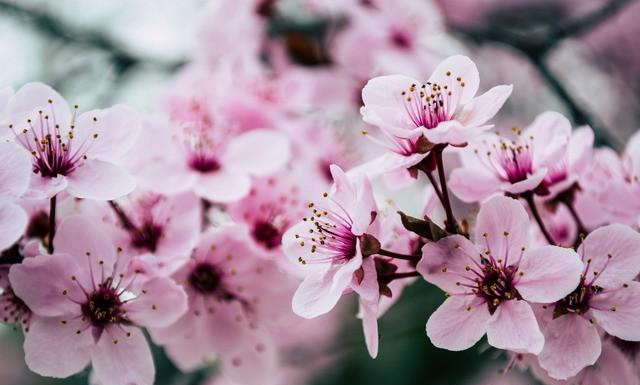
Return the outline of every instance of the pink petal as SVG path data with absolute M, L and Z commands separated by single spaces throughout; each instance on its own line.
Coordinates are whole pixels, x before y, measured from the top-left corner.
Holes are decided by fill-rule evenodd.
M 489 128 L 489 126 L 475 127 L 468 127 L 459 122 L 454 120 L 440 122 L 437 126 L 431 129 L 424 129 L 423 134 L 430 142 L 438 144 L 450 144 L 460 146 L 464 145 L 476 137 L 480 135 Z
M 534 168 L 547 167 L 552 167 L 566 155 L 568 142 L 571 135 L 571 125 L 567 118 L 557 112 L 547 111 L 537 116 L 535 120 L 525 129 L 524 135 L 527 137 L 533 137 L 532 142 L 533 150 L 533 164 Z
M 89 270 L 89 263 L 96 275 L 102 272 L 106 275 L 110 274 L 116 261 L 115 248 L 107 234 L 107 230 L 101 224 L 92 222 L 80 216 L 71 216 L 62 221 L 56 233 L 54 240 L 54 248 L 57 253 L 65 253 L 70 255 L 74 260 L 76 264 L 82 266 L 84 271 Z
M 25 149 L 16 144 L 8 142 L 4 142 L 0 144 L 0 198 L 5 197 L 10 197 L 15 198 L 19 197 L 27 190 L 32 173 L 32 167 L 31 158 Z
M 8 248 L 16 242 L 23 234 L 27 226 L 29 218 L 24 210 L 21 206 L 11 203 L 4 203 L 0 202 L 0 251 Z
M 457 120 L 458 120 L 465 126 L 470 127 L 479 126 L 485 123 L 497 113 L 511 94 L 513 89 L 513 85 L 500 85 L 492 88 L 481 95 L 473 99 L 465 105 Z
M 373 257 L 364 258 L 361 266 L 363 275 L 360 279 L 354 276 L 352 280 L 351 287 L 363 300 L 375 302 L 377 303 L 380 297 L 378 278 L 375 265 L 375 261 Z
M 195 193 L 199 196 L 213 202 L 224 203 L 228 203 L 237 201 L 243 198 L 249 193 L 251 186 L 251 180 L 245 172 L 231 168 L 224 168 L 209 174 L 200 174 L 195 185 Z
M 278 367 L 278 352 L 274 343 L 266 333 L 258 333 L 254 332 L 250 337 L 236 346 L 236 350 L 231 354 L 226 354 L 221 356 L 221 373 L 239 384 L 258 384 L 269 383 L 264 379 L 272 379 L 282 369 Z
M 58 378 L 65 378 L 80 372 L 89 364 L 91 348 L 94 344 L 93 338 L 90 332 L 79 318 L 69 317 L 36 317 L 31 321 L 30 329 L 25 335 L 24 349 L 25 353 L 25 360 L 30 370 L 40 375 Z M 76 332 L 80 330 L 80 335 Z
M 358 254 L 345 264 L 332 268 L 325 272 L 319 272 L 308 275 L 298 288 L 293 296 L 292 305 L 293 311 L 298 315 L 305 318 L 313 318 L 326 313 L 333 309 L 344 292 L 351 282 L 354 273 L 361 265 L 362 261 L 362 257 Z
M 50 87 L 42 83 L 35 82 L 26 84 L 18 90 L 8 102 L 6 106 L 6 112 L 9 122 L 20 128 L 22 124 L 27 123 L 21 119 L 26 119 L 26 115 L 40 110 L 49 115 L 55 115 L 56 123 L 63 127 L 68 127 L 71 120 L 71 115 L 69 107 L 64 99 L 54 90 Z M 53 108 L 54 114 L 50 114 Z M 51 99 L 52 103 L 47 102 Z
M 477 264 L 479 264 L 479 252 L 475 246 L 467 239 L 460 235 L 452 235 L 435 242 L 429 242 L 424 245 L 422 249 L 422 257 L 417 266 L 417 270 L 423 277 L 427 281 L 437 286 L 447 293 L 464 293 L 467 289 L 455 283 L 465 282 L 467 276 L 474 277 L 473 273 L 467 272 L 466 267 L 477 269 Z
M 502 196 L 496 196 L 491 198 L 481 205 L 476 222 L 475 237 L 475 243 L 484 249 L 488 247 L 492 256 L 496 259 L 508 259 L 513 260 L 521 254 L 522 248 L 528 245 L 529 223 L 529 218 L 524 208 L 520 202 L 514 199 Z
M 9 275 L 13 289 L 17 296 L 21 298 L 34 313 L 44 316 L 63 316 L 71 314 L 80 314 L 81 310 L 79 305 L 73 301 L 82 301 L 85 297 L 83 293 L 71 278 L 78 270 L 77 263 L 72 256 L 61 254 L 48 255 L 48 254 L 26 259 L 20 264 L 12 266 Z
M 126 305 L 127 317 L 136 324 L 147 327 L 165 327 L 177 321 L 187 310 L 187 296 L 183 289 L 169 278 L 160 277 L 152 279 L 142 285 L 143 290 L 136 299 L 131 301 Z
M 597 329 L 581 316 L 571 314 L 567 314 L 551 321 L 543 328 L 545 339 L 545 346 L 538 357 L 541 367 L 547 371 L 548 375 L 556 379 L 564 380 L 574 376 L 584 368 L 595 363 L 601 353 L 601 340 Z
M 592 129 L 587 126 L 586 126 L 575 129 L 572 133 L 569 143 L 568 159 L 571 171 L 575 173 L 579 173 L 588 167 L 593 156 L 593 152 L 594 134 Z
M 527 302 L 520 300 L 508 300 L 501 303 L 489 321 L 487 327 L 487 331 L 488 343 L 497 348 L 513 351 L 519 353 L 528 353 L 537 354 L 542 351 L 545 340 L 543 335 L 540 330 L 535 316 L 531 307 Z
M 602 346 L 602 353 L 596 365 L 588 368 L 583 380 L 583 384 L 624 385 L 636 385 L 640 384 L 640 379 L 638 378 L 637 369 L 625 354 L 611 342 L 605 341 Z
M 287 136 L 282 133 L 272 130 L 259 129 L 249 131 L 234 138 L 229 144 L 223 158 L 223 164 L 240 170 L 243 172 L 259 176 L 271 174 L 282 169 L 287 163 L 291 157 L 290 141 Z
M 599 274 L 594 282 L 605 288 L 614 288 L 634 279 L 640 272 L 640 234 L 625 225 L 613 224 L 598 228 L 590 233 L 577 250 L 585 264 L 591 259 L 588 275 L 592 278 L 595 271 Z
M 580 281 L 583 265 L 576 252 L 571 249 L 555 246 L 547 245 L 531 251 L 525 251 L 519 265 L 517 275 L 522 274 L 515 286 L 525 300 L 540 303 L 551 303 L 559 300 L 574 291 Z
M 505 184 L 504 190 L 512 194 L 520 194 L 527 191 L 533 191 L 543 181 L 549 171 L 545 168 L 541 168 L 536 170 L 524 180 L 511 184 Z
M 426 325 L 426 332 L 432 343 L 437 347 L 450 350 L 457 351 L 468 349 L 481 339 L 487 329 L 487 323 L 491 316 L 486 305 L 480 301 L 479 297 L 471 296 L 456 296 L 454 295 L 446 300 L 429 318 Z
M 640 341 L 640 329 L 639 325 L 640 315 L 640 283 L 634 281 L 626 284 L 627 286 L 612 287 L 602 293 L 597 294 L 593 296 L 590 302 L 591 311 L 598 325 L 602 327 L 606 332 L 619 338 L 630 341 Z
M 85 112 L 78 117 L 76 121 L 76 127 L 74 131 L 74 143 L 82 143 L 87 139 L 91 144 L 86 154 L 91 158 L 96 158 L 105 161 L 114 162 L 120 159 L 133 145 L 140 130 L 140 121 L 136 113 L 128 107 L 121 105 L 116 105 L 110 108 Z
M 120 326 L 116 327 L 106 327 L 91 354 L 91 362 L 96 375 L 102 385 L 121 385 L 125 384 L 152 385 L 155 377 L 155 370 L 149 346 L 142 333 L 138 328 Z
M 415 124 L 411 120 L 405 109 L 403 97 L 401 93 L 406 90 L 413 84 L 420 84 L 420 82 L 412 78 L 400 75 L 392 75 L 377 77 L 369 80 L 362 91 L 362 98 L 365 106 L 361 109 L 361 113 L 365 122 L 380 127 L 384 129 L 388 126 L 398 128 L 414 128 Z
M 188 190 L 192 189 L 197 180 L 197 174 L 187 169 L 184 165 L 167 162 L 163 159 L 158 159 L 145 164 L 138 169 L 133 171 L 137 179 L 140 187 L 158 193 L 171 195 L 184 192 Z
M 438 84 L 442 86 L 447 85 L 452 91 L 456 93 L 457 105 L 464 105 L 471 101 L 477 92 L 479 85 L 479 74 L 476 66 L 470 58 L 460 55 L 455 55 L 445 59 L 438 65 L 429 79 L 429 82 Z M 464 82 L 464 87 L 461 86 L 461 82 Z M 461 81 L 457 81 L 459 77 Z
M 453 170 L 448 181 L 448 185 L 453 193 L 462 201 L 468 203 L 481 202 L 499 190 L 502 182 L 489 173 L 482 169 L 467 167 L 463 167 Z
M 135 179 L 124 169 L 111 163 L 95 159 L 86 161 L 69 175 L 67 177 L 69 183 L 68 188 L 68 192 L 72 195 L 78 198 L 82 198 L 100 200 L 111 200 L 119 198 L 133 191 L 136 185 Z
M 29 200 L 44 200 L 52 197 L 65 189 L 68 185 L 68 181 L 66 177 L 59 175 L 54 178 L 43 177 L 35 174 L 31 176 L 29 187 L 22 197 Z
M 347 173 L 347 175 L 360 174 L 365 174 L 368 178 L 373 179 L 381 175 L 385 175 L 396 170 L 405 170 L 418 163 L 425 158 L 427 154 L 414 154 L 407 156 L 392 152 L 388 152 L 380 156 L 350 169 Z
M 379 340 L 378 329 L 378 300 L 371 302 L 372 301 L 360 300 L 360 311 L 359 313 L 362 319 L 364 337 L 367 349 L 371 357 L 375 359 L 378 353 Z

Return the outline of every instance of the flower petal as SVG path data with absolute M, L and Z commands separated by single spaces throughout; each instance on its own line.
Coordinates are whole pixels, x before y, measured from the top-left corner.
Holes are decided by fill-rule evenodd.
M 588 274 L 592 277 L 597 273 L 596 284 L 605 288 L 611 288 L 618 287 L 626 282 L 632 281 L 640 272 L 640 234 L 629 227 L 618 224 L 613 224 L 598 228 L 590 233 L 577 250 L 585 264 L 590 259 Z
M 62 221 L 54 239 L 54 248 L 57 253 L 65 253 L 70 255 L 74 259 L 76 264 L 82 264 L 85 268 L 81 270 L 88 270 L 88 263 L 91 263 L 94 271 L 101 272 L 108 276 L 111 272 L 116 260 L 115 247 L 107 235 L 107 231 L 101 224 L 92 222 L 80 216 L 71 216 Z
M 0 251 L 10 247 L 12 245 L 23 235 L 28 223 L 28 217 L 24 209 L 18 205 L 11 203 L 0 203 Z
M 51 317 L 73 314 L 81 314 L 80 306 L 73 301 L 80 301 L 85 298 L 83 292 L 79 289 L 77 282 L 73 282 L 71 278 L 79 270 L 75 258 L 65 254 L 49 254 L 25 259 L 21 264 L 13 265 L 8 276 L 13 289 L 17 296 L 22 299 L 35 314 Z
M 464 126 L 462 123 L 455 120 L 441 122 L 434 128 L 424 130 L 423 134 L 430 142 L 438 144 L 451 144 L 456 146 L 460 146 L 464 145 L 490 128 L 490 126 L 470 127 Z
M 601 353 L 601 340 L 597 329 L 581 316 L 572 314 L 567 314 L 551 321 L 543 328 L 546 344 L 538 357 L 541 367 L 547 371 L 548 375 L 556 379 L 564 380 L 574 376 L 584 368 L 594 364 L 598 359 Z
M 223 164 L 231 166 L 249 174 L 259 176 L 271 174 L 281 170 L 287 163 L 291 157 L 290 141 L 287 136 L 282 133 L 273 130 L 257 129 L 242 134 L 232 139 L 227 148 L 223 158 Z
M 474 168 L 466 166 L 460 168 L 454 169 L 451 174 L 449 180 L 448 185 L 453 193 L 461 200 L 467 203 L 481 202 L 499 190 L 502 182 L 483 169 Z
M 10 197 L 15 198 L 19 197 L 27 190 L 32 173 L 32 168 L 31 158 L 26 150 L 15 143 L 4 142 L 0 144 L 0 197 Z
M 622 339 L 630 341 L 640 341 L 640 329 L 639 325 L 640 315 L 640 283 L 633 281 L 621 287 L 610 290 L 594 295 L 590 301 L 591 311 L 598 324 L 608 333 Z
M 32 319 L 29 331 L 25 335 L 24 349 L 25 353 L 25 360 L 30 370 L 40 375 L 58 378 L 65 378 L 80 372 L 89 364 L 91 348 L 94 344 L 93 337 L 80 318 L 66 317 L 36 317 Z
M 370 356 L 375 359 L 377 357 L 379 344 L 378 325 L 378 301 L 371 301 L 361 300 L 359 304 L 360 308 L 359 314 L 361 315 L 365 342 Z
M 454 351 L 458 351 L 468 349 L 481 339 L 485 333 L 487 328 L 487 323 L 491 316 L 486 305 L 481 302 L 478 297 L 468 296 L 452 296 L 445 301 L 429 318 L 426 325 L 426 332 L 432 343 L 437 347 Z
M 384 76 L 376 77 L 368 81 L 362 91 L 362 98 L 365 106 L 361 108 L 361 113 L 365 122 L 379 127 L 383 129 L 387 127 L 396 128 L 416 128 L 410 117 L 406 112 L 404 105 L 404 99 L 401 93 L 406 90 L 413 84 L 420 84 L 420 82 L 410 77 L 399 75 Z
M 559 300 L 572 292 L 579 284 L 583 266 L 576 252 L 569 248 L 547 245 L 534 250 L 525 252 L 520 262 L 517 274 L 522 274 L 515 286 L 525 300 L 540 303 L 551 303 Z
M 466 270 L 468 266 L 471 269 L 476 269 L 479 264 L 479 252 L 475 246 L 467 239 L 460 235 L 452 235 L 435 242 L 429 242 L 424 245 L 422 249 L 422 258 L 418 263 L 416 268 L 426 281 L 431 283 L 437 286 L 447 293 L 462 293 L 468 290 L 463 286 L 457 285 L 458 282 L 466 282 L 465 277 L 470 276 L 472 280 L 475 275 Z
M 479 126 L 485 123 L 497 113 L 511 94 L 513 90 L 513 85 L 500 85 L 492 88 L 481 95 L 473 99 L 464 106 L 457 120 L 461 122 L 464 126 L 469 127 Z
M 344 292 L 348 287 L 351 282 L 354 273 L 361 265 L 362 261 L 362 257 L 358 254 L 345 264 L 338 267 L 333 267 L 325 272 L 315 272 L 308 275 L 300 285 L 293 296 L 292 305 L 293 311 L 298 315 L 305 318 L 313 318 L 326 313 L 333 309 Z
M 475 244 L 487 247 L 494 258 L 504 260 L 508 259 L 513 260 L 522 253 L 522 247 L 528 246 L 529 222 L 529 218 L 524 208 L 520 202 L 514 199 L 502 196 L 496 196 L 491 198 L 481 205 L 477 218 L 475 236 Z
M 143 334 L 138 328 L 132 327 L 117 326 L 117 327 L 106 327 L 91 354 L 91 360 L 96 376 L 102 385 L 121 385 L 125 384 L 152 385 L 155 377 L 155 370 L 149 346 Z
M 477 68 L 473 61 L 467 57 L 462 55 L 454 55 L 445 59 L 438 65 L 429 79 L 429 83 L 435 83 L 441 86 L 447 85 L 450 90 L 456 93 L 457 103 L 454 107 L 467 104 L 476 95 L 479 85 L 479 73 Z
M 125 305 L 128 319 L 141 326 L 150 327 L 165 327 L 177 321 L 187 310 L 187 298 L 186 294 L 182 288 L 169 278 L 161 277 L 151 279 L 142 286 L 143 290 L 136 299 L 129 302 Z
M 487 327 L 487 331 L 488 343 L 497 348 L 513 351 L 519 353 L 528 353 L 537 354 L 542 351 L 545 340 L 543 335 L 540 330 L 535 316 L 531 307 L 526 301 L 518 300 L 508 300 L 501 303 L 489 321 Z
M 7 119 L 20 130 L 25 122 L 21 120 L 26 118 L 26 116 L 39 110 L 48 115 L 55 115 L 55 122 L 62 127 L 69 127 L 71 119 L 71 113 L 68 104 L 60 94 L 47 85 L 37 82 L 33 82 L 26 84 L 18 90 L 8 102 L 6 108 Z
M 124 169 L 111 163 L 95 159 L 86 161 L 71 173 L 67 177 L 69 185 L 67 191 L 72 195 L 78 198 L 82 198 L 100 200 L 112 200 L 123 196 L 131 192 L 135 189 L 136 185 L 135 179 Z
M 239 200 L 246 196 L 249 192 L 251 187 L 251 178 L 244 172 L 239 170 L 228 168 L 223 168 L 215 172 L 204 174 L 200 174 L 195 184 L 195 193 L 201 197 L 213 202 L 224 203 L 234 202 Z

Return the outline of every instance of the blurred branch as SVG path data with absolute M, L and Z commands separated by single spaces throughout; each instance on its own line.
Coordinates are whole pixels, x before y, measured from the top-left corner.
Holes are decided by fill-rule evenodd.
M 578 36 L 594 29 L 637 0 L 611 0 L 602 7 L 579 19 L 551 26 L 548 30 L 542 33 L 538 31 L 525 31 L 501 26 L 497 23 L 490 23 L 489 28 L 471 28 L 464 26 L 451 25 L 450 29 L 454 32 L 477 44 L 492 42 L 504 44 L 516 49 L 529 59 L 538 72 L 551 89 L 568 108 L 575 123 L 579 125 L 587 124 L 594 130 L 596 144 L 619 147 L 619 141 L 608 132 L 599 121 L 583 108 L 553 73 L 546 63 L 546 59 L 553 50 L 565 39 Z
M 103 51 L 109 54 L 117 75 L 121 76 L 136 66 L 143 64 L 152 66 L 172 73 L 183 65 L 184 61 L 160 61 L 156 59 L 137 57 L 121 47 L 119 43 L 103 32 L 94 30 L 79 29 L 43 11 L 22 6 L 15 1 L 0 1 L 0 12 L 30 23 L 35 30 L 49 38 L 61 39 L 67 43 L 79 45 Z

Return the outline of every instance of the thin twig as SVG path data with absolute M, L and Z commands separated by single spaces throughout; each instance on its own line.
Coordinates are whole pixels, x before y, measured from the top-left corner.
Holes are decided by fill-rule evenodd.
M 47 250 L 49 254 L 53 254 L 54 250 L 54 243 L 53 243 L 56 231 L 56 213 L 57 199 L 57 195 L 50 198 L 49 221 L 49 232 L 48 239 Z

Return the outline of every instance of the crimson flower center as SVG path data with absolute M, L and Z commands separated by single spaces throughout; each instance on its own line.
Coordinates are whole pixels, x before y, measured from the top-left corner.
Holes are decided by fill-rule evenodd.
M 191 286 L 198 292 L 205 295 L 217 293 L 221 285 L 221 276 L 218 270 L 213 266 L 207 263 L 201 263 L 195 267 L 189 276 L 188 281 Z
M 110 280 L 100 285 L 98 289 L 89 295 L 86 303 L 82 305 L 82 313 L 91 323 L 94 327 L 103 327 L 113 323 L 120 323 L 124 321 L 124 316 L 125 312 L 123 308 L 123 304 L 118 294 L 115 289 L 111 287 Z

